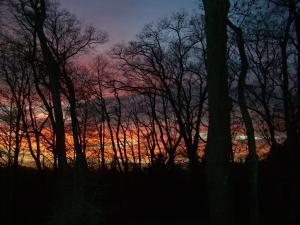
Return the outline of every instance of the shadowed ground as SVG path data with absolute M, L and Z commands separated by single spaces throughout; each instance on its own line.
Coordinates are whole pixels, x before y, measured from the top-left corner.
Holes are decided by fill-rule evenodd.
M 29 224 L 34 225 L 55 224 L 78 225 L 82 224 L 133 225 L 175 225 L 183 224 L 187 225 L 208 224 L 207 199 L 204 172 L 204 168 L 200 168 L 196 175 L 192 175 L 187 171 L 178 168 L 171 171 L 150 169 L 140 172 L 134 172 L 124 175 L 110 171 L 104 174 L 97 172 L 87 172 L 84 176 L 84 184 L 76 185 L 81 188 L 74 188 L 74 171 L 70 172 L 64 181 L 65 185 L 61 195 L 58 191 L 61 181 L 54 172 L 45 171 L 41 174 L 34 170 L 24 168 L 17 171 L 6 169 L 0 169 L 1 211 L 2 224 L 20 225 Z M 263 225 L 285 224 L 287 199 L 285 189 L 285 176 L 279 174 L 269 162 L 261 162 L 260 168 L 261 172 L 260 181 L 260 211 Z M 236 225 L 247 225 L 247 199 L 246 166 L 241 164 L 236 164 L 233 169 L 234 175 L 235 211 Z

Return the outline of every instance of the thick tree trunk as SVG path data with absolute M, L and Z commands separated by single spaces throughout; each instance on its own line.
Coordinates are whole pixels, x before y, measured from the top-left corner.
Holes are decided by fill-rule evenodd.
M 226 58 L 227 44 L 227 16 L 229 8 L 229 1 L 223 0 L 203 0 L 205 12 L 207 42 L 208 78 L 208 93 L 209 115 L 208 142 L 206 156 L 207 182 L 210 218 L 211 225 L 233 225 L 233 209 L 232 190 L 230 178 L 230 158 L 232 149 L 230 127 L 230 114 L 231 106 L 228 94 L 228 75 Z
M 196 172 L 199 165 L 198 157 L 197 152 L 198 149 L 192 144 L 192 140 L 189 140 L 189 144 L 186 146 L 188 146 L 187 151 L 188 154 L 187 154 L 189 162 L 189 166 L 192 172 Z
M 50 51 L 48 52 L 47 50 L 43 50 L 43 52 L 45 60 L 49 73 L 49 77 L 51 89 L 51 93 L 53 102 L 54 113 L 56 128 L 55 130 L 56 134 L 56 148 L 58 156 L 58 165 L 59 169 L 63 169 L 64 170 L 67 166 L 66 154 L 65 139 L 65 133 L 63 115 L 61 102 L 60 89 L 59 74 L 59 70 L 53 68 L 57 67 L 56 63 L 51 58 Z M 48 47 L 44 46 L 43 49 Z

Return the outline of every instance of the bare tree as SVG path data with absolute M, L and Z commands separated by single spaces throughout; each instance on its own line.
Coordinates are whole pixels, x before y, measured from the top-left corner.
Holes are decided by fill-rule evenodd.
M 64 171 L 67 167 L 66 148 L 65 143 L 65 134 L 64 123 L 61 100 L 61 84 L 59 78 L 61 72 L 59 64 L 49 46 L 48 40 L 44 30 L 45 26 L 45 22 L 47 18 L 48 14 L 48 9 L 49 5 L 44 0 L 36 1 L 27 1 L 19 0 L 21 1 L 12 2 L 13 6 L 15 9 L 15 16 L 22 26 L 24 26 L 24 29 L 30 29 L 32 32 L 37 34 L 37 35 L 47 69 L 49 76 L 50 89 L 53 103 L 54 111 L 54 115 L 56 127 L 56 150 L 58 154 L 58 168 Z
M 12 45 L 8 44 L 7 48 L 2 49 L 1 60 L 1 72 L 5 82 L 7 86 L 11 96 L 11 100 L 15 108 L 15 112 L 12 114 L 15 126 L 14 135 L 15 142 L 14 146 L 13 166 L 18 168 L 19 162 L 19 156 L 21 149 L 22 143 L 22 139 L 24 136 L 22 129 L 22 122 L 23 112 L 25 108 L 25 104 L 28 94 L 29 85 L 28 78 L 28 67 L 24 61 L 22 61 L 22 53 L 18 53 L 17 49 Z
M 176 13 L 173 17 L 162 20 L 156 25 L 147 25 L 138 37 L 138 40 L 130 43 L 128 47 L 119 46 L 115 48 L 113 54 L 122 62 L 120 67 L 126 78 L 126 82 L 120 81 L 123 85 L 121 86 L 141 94 L 149 92 L 156 93 L 159 98 L 167 100 L 173 114 L 176 118 L 176 123 L 178 123 L 179 131 L 185 144 L 186 149 L 191 168 L 195 168 L 198 163 L 198 151 L 200 139 L 200 129 L 201 119 L 203 115 L 203 109 L 207 96 L 205 60 L 204 38 L 201 32 L 196 32 L 195 27 L 201 27 L 201 22 L 198 17 L 190 19 L 183 13 Z M 203 51 L 203 54 L 196 54 L 197 51 Z
M 49 17 L 46 23 L 46 30 L 48 34 L 48 42 L 56 60 L 59 64 L 61 73 L 60 76 L 66 89 L 64 92 L 70 105 L 70 110 L 71 124 L 73 136 L 74 146 L 76 154 L 76 164 L 81 168 L 86 167 L 86 158 L 83 152 L 82 146 L 79 139 L 79 130 L 77 114 L 77 107 L 76 92 L 74 83 L 76 79 L 77 74 L 71 71 L 74 71 L 69 64 L 73 58 L 89 50 L 97 44 L 103 43 L 106 39 L 106 34 L 102 32 L 97 32 L 94 27 L 90 26 L 83 30 L 82 26 L 75 16 L 66 11 L 60 11 L 54 4 L 49 10 Z

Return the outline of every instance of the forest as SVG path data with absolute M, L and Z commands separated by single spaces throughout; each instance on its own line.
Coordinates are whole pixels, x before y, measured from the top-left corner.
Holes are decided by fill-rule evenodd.
M 131 41 L 115 44 L 105 52 L 98 51 L 109 39 L 109 33 L 93 25 L 86 25 L 75 15 L 53 0 L 0 0 L 0 224 L 7 225 L 136 225 L 295 225 L 300 223 L 300 75 L 300 0 L 199 0 L 193 13 L 180 10 L 148 24 Z

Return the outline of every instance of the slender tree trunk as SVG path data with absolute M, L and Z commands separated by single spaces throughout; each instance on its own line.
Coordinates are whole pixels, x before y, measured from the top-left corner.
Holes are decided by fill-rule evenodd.
M 13 167 L 16 168 L 19 166 L 19 161 L 18 163 L 19 155 L 21 146 L 21 142 L 20 127 L 21 117 L 22 111 L 21 113 L 21 109 L 18 105 L 18 111 L 16 120 L 15 139 L 15 147 L 13 159 Z
M 292 9 L 294 13 L 295 19 L 295 27 L 297 43 L 297 54 L 298 52 L 297 59 L 297 100 L 298 98 L 297 105 L 297 111 L 296 115 L 297 129 L 298 134 L 297 137 L 297 150 L 296 157 L 298 158 L 300 155 L 300 149 L 299 151 L 300 143 L 300 11 L 299 4 L 297 4 L 295 0 L 293 0 L 293 5 Z
M 25 133 L 27 141 L 29 150 L 30 153 L 35 162 L 36 166 L 39 172 L 40 171 L 42 170 L 40 159 L 39 159 L 37 154 L 36 156 L 33 150 L 31 138 L 28 131 L 27 132 L 27 127 L 26 130 L 26 135 Z
M 292 149 L 290 149 L 290 162 L 289 160 L 290 168 L 290 206 L 289 215 L 290 219 L 289 224 L 295 224 L 299 223 L 299 214 L 298 212 L 300 197 L 299 191 L 300 187 L 300 165 L 298 161 L 300 156 L 300 14 L 299 2 L 295 0 L 289 0 L 289 9 L 294 17 L 294 21 L 297 44 L 296 46 L 297 54 L 297 70 L 296 74 L 297 78 L 296 82 L 297 90 L 296 97 L 297 95 L 296 108 L 296 114 L 293 122 L 295 123 L 294 128 L 291 135 L 292 143 L 288 146 Z M 293 144 L 294 146 L 290 145 Z
M 76 167 L 83 169 L 87 167 L 87 163 L 85 154 L 84 154 L 82 146 L 79 140 L 78 122 L 76 108 L 76 98 L 75 91 L 73 83 L 73 81 L 65 74 L 64 76 L 66 80 L 66 84 L 68 89 L 68 98 L 70 105 L 70 113 L 71 119 L 72 133 L 74 144 L 75 151 L 76 155 Z
M 39 131 L 36 124 L 36 119 L 34 116 L 32 105 L 31 96 L 32 92 L 31 91 L 31 87 L 29 84 L 28 88 L 28 94 L 27 99 L 28 105 L 28 109 L 30 121 L 30 124 L 33 130 L 34 135 L 35 139 L 36 148 L 36 152 L 35 154 L 32 147 L 32 143 L 30 135 L 28 131 L 28 127 L 26 123 L 26 120 L 24 112 L 23 112 L 22 116 L 23 122 L 23 126 L 25 126 L 26 136 L 29 148 L 29 150 L 32 156 L 35 161 L 38 171 L 42 171 L 42 167 L 40 157 L 41 156 L 40 141 Z M 29 79 L 28 82 L 29 83 Z
M 105 126 L 104 117 L 102 114 L 102 119 L 104 120 L 100 122 L 100 125 L 98 129 L 99 129 L 99 139 L 101 159 L 101 168 L 103 173 L 106 169 L 105 162 Z
M 288 56 L 287 52 L 288 42 L 290 30 L 293 20 L 293 18 L 291 10 L 289 10 L 289 17 L 288 17 L 283 39 L 280 44 L 281 52 L 281 62 L 282 78 L 283 82 L 282 86 L 283 98 L 284 116 L 286 133 L 287 136 L 286 143 L 287 154 L 290 162 L 293 162 L 294 158 L 293 152 L 295 147 L 297 144 L 296 135 L 297 137 L 297 127 L 296 129 L 293 113 L 291 113 L 291 108 L 290 101 L 291 97 L 289 89 L 289 84 L 288 61 Z M 292 163 L 288 163 L 288 167 L 290 167 Z
M 36 149 L 36 165 L 39 171 L 43 170 L 42 169 L 41 160 L 41 152 L 40 143 L 40 139 L 39 134 L 35 133 Z
M 42 169 L 40 159 L 39 151 L 37 149 L 36 153 L 33 151 L 32 142 L 29 131 L 28 130 L 28 126 L 25 118 L 25 114 L 23 111 L 22 116 L 22 118 L 23 128 L 25 132 L 25 136 L 27 140 L 28 146 L 29 151 L 36 164 L 38 171 L 41 171 Z M 31 108 L 31 103 L 28 104 L 30 105 L 29 107 Z M 36 129 L 34 128 L 36 127 L 32 126 L 33 129 Z M 40 143 L 36 143 L 36 145 L 38 144 Z M 32 120 L 32 115 L 31 118 Z
M 8 163 L 7 163 L 9 167 L 11 167 L 13 163 L 12 160 L 12 149 L 13 143 L 12 145 L 13 133 L 13 115 L 12 108 L 13 102 L 11 99 L 10 103 L 9 114 L 9 129 L 8 146 Z
M 127 151 L 127 141 L 126 132 L 126 128 L 125 130 L 123 126 L 122 125 L 123 137 L 123 148 L 124 152 L 125 164 L 125 172 L 128 173 L 129 167 L 129 161 Z
M 123 167 L 124 170 L 125 168 L 125 172 L 127 172 L 126 169 L 126 164 L 124 159 L 122 150 L 121 146 L 121 142 L 119 134 L 120 132 L 120 121 L 118 121 L 116 133 L 116 145 L 118 146 L 116 146 L 118 150 L 120 159 Z
M 282 83 L 283 99 L 284 115 L 285 119 L 285 125 L 287 136 L 287 141 L 286 139 L 287 145 L 287 149 L 289 150 L 290 149 L 289 144 L 290 146 L 290 139 L 292 131 L 291 127 L 290 112 L 290 108 L 289 101 L 290 97 L 289 90 L 289 81 L 287 55 L 287 47 L 288 43 L 289 33 L 291 22 L 291 16 L 289 16 L 288 24 L 287 24 L 283 41 L 280 43 L 281 51 L 281 65 L 283 84 Z
M 138 155 L 138 159 L 139 169 L 142 169 L 142 164 L 141 160 L 142 162 L 141 151 L 141 141 L 140 132 L 139 123 L 137 123 L 137 141 Z
M 115 140 L 112 127 L 111 124 L 110 117 L 106 109 L 106 106 L 105 109 L 102 110 L 105 110 L 105 114 L 108 128 L 109 130 L 111 141 L 112 148 L 114 155 L 114 159 L 112 160 L 115 160 L 118 168 L 119 168 L 120 173 L 121 172 L 123 171 L 119 160 L 118 158 L 117 149 L 115 142 Z
M 256 147 L 254 130 L 252 120 L 248 111 L 247 101 L 245 94 L 245 86 L 246 78 L 249 66 L 245 48 L 245 44 L 242 31 L 239 27 L 235 26 L 231 21 L 228 21 L 229 26 L 232 28 L 236 35 L 237 44 L 239 51 L 241 64 L 241 68 L 238 83 L 238 101 L 244 123 L 245 124 L 248 143 L 248 148 L 249 154 L 247 160 L 248 165 L 249 169 L 249 204 L 249 224 L 254 225 L 259 225 L 259 215 L 258 192 L 258 159 L 256 151 Z
M 230 127 L 230 115 L 231 105 L 228 93 L 228 75 L 226 58 L 227 46 L 227 16 L 229 8 L 229 0 L 203 0 L 205 12 L 207 42 L 208 78 L 208 93 L 209 115 L 208 142 L 206 156 L 207 182 L 210 218 L 210 225 L 233 225 L 233 205 L 230 169 L 230 158 L 232 149 Z

